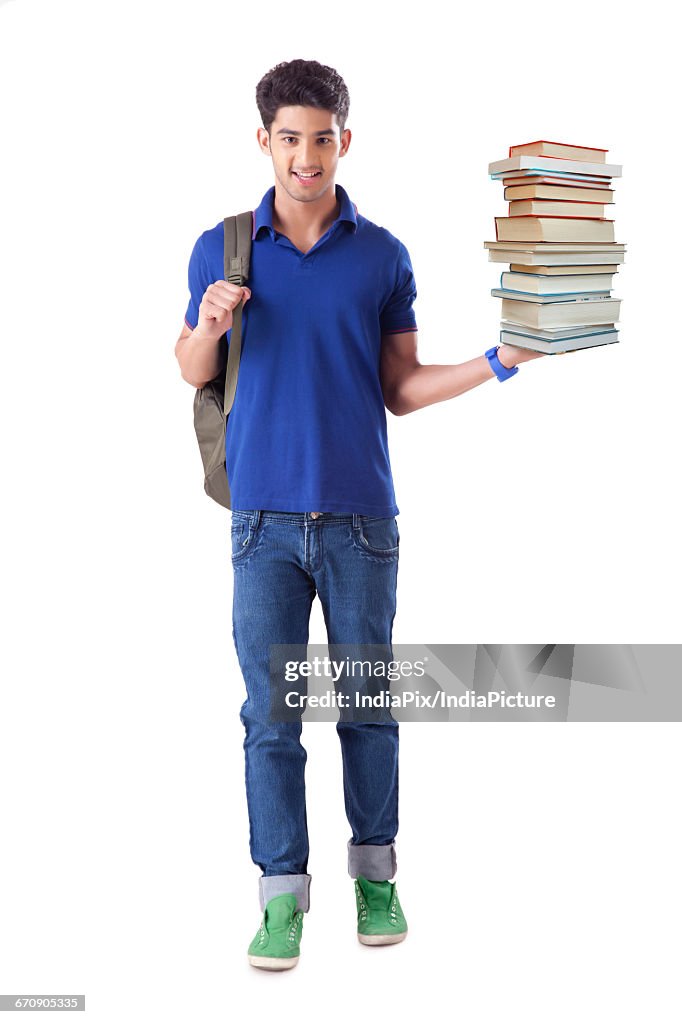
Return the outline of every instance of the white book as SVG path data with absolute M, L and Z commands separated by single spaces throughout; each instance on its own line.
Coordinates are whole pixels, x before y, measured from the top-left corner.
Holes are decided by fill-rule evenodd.
M 612 331 L 616 329 L 614 323 L 605 323 L 597 326 L 593 325 L 579 325 L 556 329 L 530 328 L 518 325 L 510 321 L 502 320 L 500 325 L 501 330 L 522 336 L 528 336 L 548 341 L 556 341 L 585 335 Z
M 550 354 L 558 354 L 615 343 L 619 341 L 618 331 L 597 332 L 553 341 L 549 341 L 530 335 L 519 335 L 518 333 L 501 330 L 500 335 L 500 343 L 534 351 Z
M 488 263 L 514 263 L 520 266 L 580 266 L 598 266 L 602 264 L 606 266 L 619 265 L 626 262 L 622 254 L 614 253 L 612 257 L 602 253 L 581 254 L 555 253 L 492 252 L 487 255 Z
M 614 253 L 610 254 L 597 252 L 582 253 L 554 252 L 537 252 L 498 250 L 489 250 L 489 261 L 497 263 L 511 263 L 529 266 L 574 266 L 583 265 L 587 266 L 608 265 L 619 265 L 625 262 L 623 253 Z
M 497 174 L 505 172 L 531 169 L 535 170 L 563 172 L 564 174 L 577 173 L 590 176 L 609 177 L 622 176 L 622 165 L 571 160 L 553 157 L 547 157 L 522 154 L 490 163 L 488 168 L 489 174 Z
M 552 179 L 560 178 L 564 180 L 567 185 L 576 184 L 590 184 L 605 188 L 610 187 L 610 178 L 557 171 L 552 171 L 551 174 Z M 531 179 L 550 176 L 533 169 L 522 170 L 515 171 L 504 171 L 489 175 L 492 180 L 502 180 L 513 175 L 515 179 L 527 178 Z
M 514 250 L 537 252 L 625 252 L 625 243 L 609 242 L 561 241 L 522 241 L 496 240 L 483 242 L 487 249 Z
M 567 293 L 561 296 L 539 294 L 501 288 L 493 288 L 490 293 L 495 297 L 510 299 L 532 303 L 547 304 L 560 304 L 583 303 L 599 301 L 611 298 L 609 291 L 590 291 Z
M 565 293 L 582 292 L 597 292 L 611 294 L 613 274 L 586 274 L 582 275 L 574 274 L 561 276 L 555 275 L 526 274 L 516 271 L 510 271 L 501 274 L 500 288 L 510 290 L 535 293 L 541 295 L 560 295 Z

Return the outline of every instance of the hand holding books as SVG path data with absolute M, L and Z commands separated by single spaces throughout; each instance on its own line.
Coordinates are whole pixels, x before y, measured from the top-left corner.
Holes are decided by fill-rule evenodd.
M 530 360 L 538 358 L 548 353 L 536 351 L 511 345 L 507 343 L 502 343 L 498 350 L 498 357 L 504 366 L 508 368 L 519 365 Z

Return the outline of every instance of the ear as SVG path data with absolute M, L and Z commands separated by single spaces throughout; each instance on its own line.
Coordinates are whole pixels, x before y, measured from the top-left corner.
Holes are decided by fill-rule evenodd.
M 257 139 L 262 152 L 267 155 L 271 155 L 269 139 L 269 134 L 265 128 L 257 128 Z
M 343 157 L 347 152 L 351 142 L 352 134 L 349 129 L 345 129 L 341 136 L 339 153 L 339 157 Z

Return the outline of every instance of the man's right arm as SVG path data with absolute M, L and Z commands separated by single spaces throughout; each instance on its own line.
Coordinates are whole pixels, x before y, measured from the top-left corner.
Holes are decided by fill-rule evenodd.
M 185 323 L 175 346 L 175 354 L 179 364 L 182 378 L 195 388 L 201 388 L 216 377 L 221 370 L 219 341 L 223 334 L 232 328 L 233 311 L 243 297 L 245 304 L 251 296 L 250 289 L 231 284 L 225 281 L 218 281 L 208 286 L 201 301 L 197 326 L 193 330 Z

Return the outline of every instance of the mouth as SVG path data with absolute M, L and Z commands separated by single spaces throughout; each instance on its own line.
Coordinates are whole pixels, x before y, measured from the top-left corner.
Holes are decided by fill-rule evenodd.
M 291 172 L 295 179 L 304 186 L 308 186 L 316 182 L 316 181 L 321 175 L 320 170 L 315 172 L 309 173 Z

